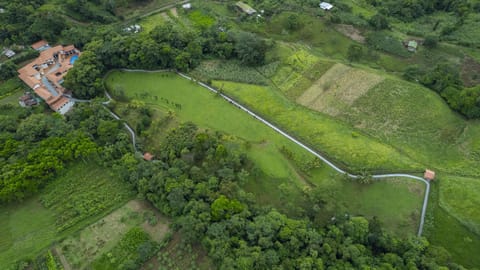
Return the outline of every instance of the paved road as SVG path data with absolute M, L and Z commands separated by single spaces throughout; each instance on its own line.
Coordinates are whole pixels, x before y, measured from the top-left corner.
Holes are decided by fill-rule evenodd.
M 230 103 L 234 105 L 247 113 L 263 123 L 276 131 L 285 137 L 309 152 L 315 156 L 320 159 L 332 168 L 339 173 L 348 175 L 350 177 L 356 179 L 360 177 L 343 170 L 330 161 L 326 158 L 309 147 L 305 145 L 278 127 L 269 122 L 245 107 L 226 95 L 221 93 L 217 90 L 201 82 L 195 81 L 200 85 L 205 88 L 219 95 Z M 423 203 L 420 222 L 417 235 L 421 236 L 423 230 L 425 215 L 428 203 L 428 199 L 430 190 L 430 186 L 429 182 L 422 178 L 417 176 L 406 174 L 401 174 L 394 173 L 390 174 L 372 175 L 372 178 L 380 180 L 381 179 L 396 177 L 406 178 L 414 180 L 423 182 L 426 186 L 425 194 Z M 178 72 L 179 75 L 189 80 L 192 80 L 192 78 L 182 73 Z

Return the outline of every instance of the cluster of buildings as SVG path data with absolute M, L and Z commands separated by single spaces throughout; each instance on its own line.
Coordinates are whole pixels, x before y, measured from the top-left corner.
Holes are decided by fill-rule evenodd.
M 72 45 L 65 46 L 59 45 L 52 48 L 46 41 L 42 40 L 33 44 L 32 48 L 40 52 L 40 55 L 33 61 L 18 70 L 18 77 L 33 90 L 35 94 L 45 101 L 51 109 L 63 115 L 72 108 L 75 102 L 71 98 L 67 96 L 67 90 L 61 85 L 64 81 L 64 77 L 73 66 L 74 63 L 82 53 Z M 21 99 L 28 99 L 24 95 Z M 28 104 L 24 102 L 25 106 Z

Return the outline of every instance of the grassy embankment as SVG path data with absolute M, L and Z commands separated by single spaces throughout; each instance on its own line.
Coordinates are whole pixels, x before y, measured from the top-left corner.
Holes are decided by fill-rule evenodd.
M 246 189 L 255 194 L 259 202 L 272 205 L 283 210 L 290 210 L 292 215 L 301 215 L 301 211 L 296 213 L 303 201 L 302 189 L 313 185 L 330 190 L 328 200 L 338 209 L 367 216 L 378 216 L 390 228 L 402 234 L 407 232 L 415 233 L 418 223 L 418 216 L 423 194 L 423 186 L 419 183 L 394 181 L 394 183 L 389 181 L 374 183 L 367 187 L 344 180 L 324 165 L 306 172 L 299 170 L 299 164 L 311 161 L 313 157 L 303 150 L 275 132 L 209 91 L 191 82 L 173 74 L 160 73 L 123 72 L 117 71 L 111 73 L 106 79 L 107 87 L 112 88 L 121 86 L 132 99 L 129 104 L 141 103 L 164 114 L 168 111 L 180 122 L 191 121 L 204 128 L 225 133 L 225 139 L 242 143 L 248 155 L 261 170 L 261 174 L 247 183 Z M 280 149 L 285 147 L 294 154 L 294 160 L 287 158 Z M 388 196 L 381 196 L 382 193 L 394 196 L 396 200 Z M 173 105 L 181 103 L 181 109 Z

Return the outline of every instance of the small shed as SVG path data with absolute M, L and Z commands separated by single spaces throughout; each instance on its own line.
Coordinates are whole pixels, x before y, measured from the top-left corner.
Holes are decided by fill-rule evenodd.
M 153 160 L 154 156 L 155 155 L 150 154 L 152 153 L 146 152 L 143 154 L 143 159 L 147 161 L 149 161 Z
M 332 9 L 333 7 L 333 5 L 327 2 L 321 2 L 320 5 L 319 5 L 321 9 L 328 11 Z
M 5 13 L 5 9 L 1 8 L 0 9 L 0 13 Z
M 407 47 L 408 51 L 412 52 L 416 52 L 418 45 L 417 41 L 413 40 L 410 40 L 407 45 Z
M 236 3 L 236 6 L 244 12 L 249 15 L 251 15 L 257 12 L 256 11 L 256 10 L 252 8 L 252 7 L 247 4 L 240 1 Z
M 185 3 L 187 4 L 183 4 L 182 7 L 184 9 L 191 9 L 192 7 L 191 3 Z
M 431 170 L 427 169 L 426 168 L 424 175 L 424 179 L 431 181 L 433 181 L 435 178 L 435 172 Z
M 5 49 L 3 53 L 6 57 L 10 58 L 14 56 L 16 54 L 13 50 L 9 49 Z

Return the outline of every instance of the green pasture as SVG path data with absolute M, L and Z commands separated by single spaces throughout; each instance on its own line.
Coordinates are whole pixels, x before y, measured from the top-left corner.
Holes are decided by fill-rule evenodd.
M 338 99 L 327 92 L 323 94 L 322 99 L 328 101 L 327 109 L 332 110 L 336 107 L 338 112 L 335 117 L 379 140 L 398 149 L 402 154 L 419 163 L 433 167 L 439 171 L 467 175 L 480 175 L 480 167 L 474 165 L 480 161 L 478 154 L 480 150 L 476 139 L 479 135 L 480 129 L 476 123 L 466 121 L 457 114 L 452 111 L 436 93 L 415 84 L 393 79 L 387 79 L 382 82 L 354 101 L 351 105 L 347 106 Z
M 394 171 L 398 170 L 409 171 L 421 170 L 421 166 L 402 154 L 396 149 L 371 138 L 344 124 L 320 113 L 316 113 L 292 102 L 270 88 L 252 85 L 222 81 L 213 81 L 214 86 L 222 88 L 224 92 L 236 98 L 242 103 L 278 125 L 316 149 L 326 154 L 333 160 L 351 170 L 358 171 L 366 169 L 377 171 Z
M 139 24 L 141 25 L 142 29 L 143 32 L 147 32 L 147 33 L 154 29 L 156 27 L 162 25 L 165 21 L 164 15 L 161 14 L 163 13 L 158 13 L 151 15 L 140 20 Z
M 480 235 L 480 209 L 477 207 L 480 203 L 480 179 L 476 178 L 457 177 L 448 175 L 441 178 L 439 194 L 439 205 L 465 226 L 478 235 Z
M 429 206 L 429 218 L 427 218 L 427 225 L 425 228 L 425 235 L 431 244 L 439 246 L 442 246 L 447 249 L 455 261 L 466 267 L 474 268 L 480 266 L 480 258 L 478 255 L 478 250 L 480 250 L 480 239 L 478 235 L 471 231 L 468 227 L 463 224 L 449 212 L 447 212 L 442 206 L 444 199 L 440 191 L 443 187 L 446 181 L 442 181 L 432 187 Z M 463 193 L 464 189 L 453 191 Z
M 216 95 L 192 82 L 171 73 L 160 72 L 156 73 L 113 71 L 106 78 L 106 88 L 122 87 L 132 100 L 130 104 L 143 104 L 151 108 L 171 112 L 180 122 L 191 121 L 203 128 L 231 134 L 223 136 L 226 141 L 233 140 L 241 143 L 249 156 L 258 168 L 251 176 L 245 187 L 247 191 L 252 192 L 260 203 L 274 206 L 287 212 L 291 215 L 301 215 L 301 208 L 305 201 L 303 188 L 325 185 L 324 178 L 337 179 L 342 178 L 323 163 L 308 171 L 300 170 L 301 163 L 312 161 L 313 156 L 242 111 Z M 371 190 L 350 182 L 342 183 L 341 186 L 336 186 L 337 190 L 349 189 L 344 196 L 343 208 L 352 213 L 378 217 L 387 224 L 404 224 L 400 227 L 390 226 L 395 230 L 402 234 L 418 225 L 410 222 L 411 216 L 406 215 L 390 214 L 391 210 L 398 207 L 397 212 L 409 213 L 421 207 L 421 201 L 415 193 L 409 194 L 408 190 L 399 192 L 398 184 L 391 185 L 388 181 L 384 183 L 374 183 Z M 358 136 L 345 126 L 339 125 L 348 140 L 359 139 L 361 147 L 354 152 L 355 162 L 370 160 L 374 162 L 379 159 L 368 156 L 376 154 L 368 147 L 376 147 L 392 155 L 378 164 L 378 169 L 388 164 L 394 165 L 391 161 L 395 154 L 393 149 L 383 147 L 378 143 L 362 136 Z M 381 190 L 387 190 L 384 200 L 390 200 L 398 197 L 399 202 L 410 202 L 395 204 L 373 204 L 381 195 Z M 268 101 L 273 100 L 256 92 L 263 87 L 250 86 L 250 88 L 259 100 Z M 223 89 L 230 94 L 232 83 L 224 81 Z M 282 146 L 292 152 L 293 157 L 287 157 L 281 150 Z M 352 202 L 361 188 L 362 197 L 356 203 Z M 371 204 L 361 204 L 361 200 L 370 197 Z M 397 166 L 403 167 L 408 161 L 399 160 Z M 324 118 L 331 125 L 336 122 L 329 118 Z M 330 135 L 324 132 L 328 138 L 343 135 L 334 134 Z M 363 151 L 368 152 L 367 157 L 361 156 Z M 250 85 L 234 84 L 245 88 Z M 334 205 L 337 199 L 332 197 L 331 201 Z M 341 142 L 345 137 L 340 137 L 336 142 Z M 213 82 L 221 86 L 223 82 Z M 296 123 L 301 124 L 302 120 L 298 119 Z M 174 104 L 181 104 L 180 108 Z
M 16 261 L 24 259 L 33 259 L 44 249 L 52 245 L 56 241 L 77 230 L 84 227 L 119 205 L 123 204 L 132 194 L 125 185 L 114 177 L 110 177 L 110 171 L 98 165 L 79 163 L 66 168 L 63 174 L 52 181 L 39 196 L 30 199 L 20 204 L 0 207 L 0 213 L 0 268 L 4 269 Z
M 20 204 L 8 206 L 1 206 L 0 211 L 0 269 L 7 269 L 17 260 L 32 258 L 36 257 L 41 251 L 51 245 L 57 239 L 58 235 L 55 224 L 55 219 L 53 211 L 42 206 L 37 198 L 32 198 Z
M 336 205 L 327 206 L 327 213 L 321 213 L 332 215 L 346 213 L 363 216 L 369 218 L 378 217 L 386 229 L 403 236 L 416 234 L 418 229 L 425 188 L 425 184 L 414 180 L 402 178 L 390 178 L 374 181 L 368 184 L 363 184 L 345 177 L 335 178 L 330 177 L 319 179 L 319 188 L 321 193 L 332 201 L 336 200 Z

